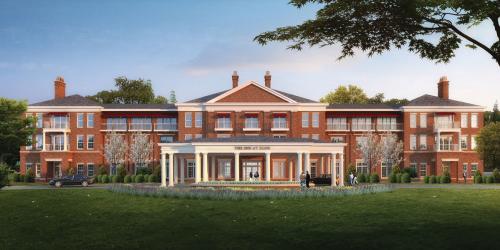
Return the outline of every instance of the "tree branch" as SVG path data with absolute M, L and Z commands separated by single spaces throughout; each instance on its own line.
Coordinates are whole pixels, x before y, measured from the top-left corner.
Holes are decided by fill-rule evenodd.
M 495 28 L 495 30 L 497 34 L 498 39 L 500 40 L 500 28 L 499 19 L 498 21 L 499 17 L 497 16 L 489 16 L 489 17 L 492 21 Z

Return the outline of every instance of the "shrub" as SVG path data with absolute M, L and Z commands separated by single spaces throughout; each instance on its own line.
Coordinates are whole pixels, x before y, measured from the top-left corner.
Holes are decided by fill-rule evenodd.
M 393 173 L 391 173 L 389 177 L 389 182 L 392 183 L 397 183 L 397 174 Z
M 400 167 L 398 166 L 394 166 L 392 169 L 392 173 L 397 174 L 401 172 Z
M 411 182 L 411 178 L 409 173 L 405 173 L 401 175 L 401 182 L 404 183 L 409 183 Z
M 130 175 L 126 175 L 124 178 L 124 183 L 131 183 L 132 181 L 132 176 Z
M 137 175 L 135 179 L 135 183 L 143 183 L 144 181 L 144 176 L 142 175 Z
M 435 184 L 437 181 L 437 177 L 433 175 L 431 177 L 430 175 L 429 183 L 431 184 Z
M 149 175 L 148 180 L 148 182 L 153 183 L 158 181 L 158 179 L 155 175 L 151 174 L 153 175 Z
M 441 176 L 437 175 L 439 176 L 436 176 L 436 182 L 434 183 L 440 184 L 441 182 Z
M 126 175 L 127 173 L 126 174 L 126 169 L 123 167 L 125 166 L 119 165 L 116 172 L 117 173 L 117 177 L 118 175 L 120 180 L 120 176 L 122 180 Z
M 500 183 L 500 170 L 497 168 L 496 167 L 493 171 L 493 178 L 495 183 Z
M 24 182 L 25 176 L 24 174 L 20 174 L 19 177 L 19 182 Z
M 131 182 L 134 183 L 135 183 L 135 180 L 137 176 L 136 175 L 132 175 L 131 178 Z
M 139 167 L 141 168 L 137 168 L 136 173 L 136 175 L 144 175 L 148 174 L 148 175 L 152 173 L 152 170 L 150 168 L 146 167 Z
M 109 179 L 108 175 L 104 174 L 105 175 L 102 175 L 101 179 L 101 183 L 109 183 Z
M 75 173 L 75 168 L 74 167 L 70 167 L 69 169 L 68 167 L 67 174 L 68 175 L 74 175 Z
M 346 170 L 345 168 L 344 175 L 344 180 L 347 185 L 349 182 L 349 176 L 352 172 L 355 176 L 356 174 L 356 167 L 352 164 L 350 164 Z
M 367 178 L 365 174 L 363 173 L 361 173 L 358 177 L 358 182 L 361 183 L 365 183 L 367 182 Z
M 143 175 L 144 182 L 149 182 L 149 176 L 151 175 L 147 174 L 144 174 L 146 175 Z
M 371 173 L 370 179 L 370 183 L 379 183 L 380 181 L 379 175 L 377 173 L 373 173 L 372 175 Z
M 488 176 L 486 177 L 485 178 L 485 183 L 489 184 L 494 183 L 495 180 L 493 176 Z
M 99 165 L 98 172 L 97 170 L 98 175 L 106 175 L 107 173 L 107 168 L 101 165 L 100 167 Z
M 424 179 L 424 183 L 429 184 L 430 180 L 430 177 L 429 176 L 425 176 Z
M 482 176 L 480 175 L 475 175 L 474 178 L 474 182 L 475 184 L 479 184 L 482 183 Z
M 446 184 L 447 183 L 451 183 L 451 177 L 449 171 L 444 171 L 442 177 L 441 175 L 440 183 Z
M 101 183 L 102 175 L 97 175 L 96 177 L 96 181 L 97 183 Z
M 402 174 L 401 173 L 397 173 L 396 176 L 396 183 L 401 183 L 401 176 Z
M 7 185 L 8 185 L 9 181 L 8 176 L 9 178 L 8 167 L 6 164 L 2 163 L 0 163 L 0 189 Z
M 27 182 L 33 182 L 34 180 L 34 174 L 32 169 L 29 169 L 26 173 L 26 175 L 24 175 L 24 180 L 22 181 Z
M 158 165 L 153 168 L 153 172 L 152 174 L 156 176 L 158 180 L 159 178 L 160 180 L 161 172 L 161 166 Z
M 12 181 L 16 182 L 20 182 L 21 181 L 20 176 L 20 174 L 16 172 L 12 174 Z
M 120 178 L 116 175 L 115 175 L 111 177 L 111 182 L 113 183 L 117 183 L 118 182 L 118 178 Z

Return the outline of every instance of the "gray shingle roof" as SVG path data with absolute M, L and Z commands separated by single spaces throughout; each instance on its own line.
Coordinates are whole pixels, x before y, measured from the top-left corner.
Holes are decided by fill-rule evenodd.
M 317 101 L 312 100 L 298 96 L 281 91 L 277 90 L 273 90 L 299 103 L 317 103 Z
M 185 102 L 187 103 L 203 103 L 207 102 L 216 97 L 225 93 L 231 90 L 227 90 L 215 93 L 201 97 Z M 309 99 L 298 96 L 281 91 L 276 90 L 272 89 L 275 91 L 299 103 L 316 103 L 318 102 Z
M 398 105 L 382 104 L 331 104 L 326 108 L 329 109 L 358 109 L 362 110 L 371 109 L 398 109 L 402 106 Z
M 176 108 L 175 104 L 104 104 L 100 105 L 102 106 L 106 109 L 176 109 Z
M 406 106 L 479 106 L 472 104 L 463 102 L 449 99 L 443 99 L 436 96 L 434 96 L 426 94 L 419 97 L 410 101 Z
M 101 106 L 101 104 L 90 99 L 79 95 L 73 95 L 58 99 L 54 99 L 36 103 L 28 105 L 31 106 Z
M 315 143 L 325 143 L 321 141 L 313 139 L 305 138 L 289 138 L 291 137 L 283 138 L 279 138 L 260 136 L 238 136 L 240 137 L 218 138 L 196 138 L 191 141 L 194 142 L 212 142 L 225 143 L 223 142 L 232 143 L 246 142 L 249 143 L 304 143 L 310 142 Z

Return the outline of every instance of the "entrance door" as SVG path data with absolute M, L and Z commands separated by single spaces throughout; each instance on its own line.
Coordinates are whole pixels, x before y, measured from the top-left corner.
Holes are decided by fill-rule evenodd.
M 62 162 L 55 162 L 53 163 L 54 169 L 54 177 L 60 177 L 62 176 L 61 163 Z
M 251 172 L 252 174 L 252 180 L 260 180 L 262 176 L 262 174 L 260 170 L 261 166 L 261 162 L 259 161 L 243 161 L 242 165 L 243 175 L 243 180 L 248 181 L 251 179 L 250 174 Z M 257 172 L 258 176 L 259 177 L 255 177 Z

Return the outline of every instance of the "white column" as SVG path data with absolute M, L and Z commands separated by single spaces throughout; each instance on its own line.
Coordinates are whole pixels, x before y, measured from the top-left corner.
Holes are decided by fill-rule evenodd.
M 240 170 L 240 162 L 239 153 L 237 152 L 234 153 L 235 165 L 235 170 L 234 172 L 235 176 L 234 180 L 237 181 L 239 181 L 240 173 L 239 168 Z
M 42 151 L 45 151 L 46 149 L 46 136 L 44 128 L 42 131 L 42 136 L 43 136 L 42 140 L 43 142 L 42 147 Z
M 215 156 L 212 156 L 211 159 L 211 170 L 212 180 L 215 181 L 216 179 L 215 173 L 216 165 Z
M 166 167 L 166 154 L 162 152 L 161 155 L 161 185 L 162 187 L 166 187 L 166 174 L 167 176 Z
M 321 175 L 326 173 L 323 172 L 325 171 L 324 168 L 324 158 L 322 155 L 320 158 L 320 173 Z
M 180 182 L 183 183 L 184 183 L 185 174 L 184 173 L 184 158 L 179 158 L 178 161 L 180 161 Z
M 461 131 L 459 131 L 458 134 L 458 151 L 462 151 L 461 146 Z
M 438 129 L 437 134 L 437 139 L 436 144 L 437 142 L 436 146 L 437 145 L 436 151 L 440 151 L 440 133 Z
M 289 175 L 289 180 L 290 182 L 293 181 L 293 163 L 290 157 L 288 158 L 289 164 L 289 171 L 288 169 Z
M 203 181 L 206 182 L 208 181 L 208 153 L 205 152 L 201 155 L 203 155 Z
M 200 155 L 197 151 L 195 154 L 195 183 L 196 183 L 200 182 L 201 178 L 201 164 Z
M 330 162 L 331 168 L 330 172 L 332 177 L 331 176 L 332 180 L 331 186 L 337 187 L 336 180 L 337 173 L 336 168 L 336 154 L 334 153 L 333 152 L 331 158 L 332 160 Z
M 302 152 L 298 152 L 300 153 L 297 153 L 297 158 L 296 175 L 296 181 L 300 181 L 300 176 L 302 172 Z
M 63 144 L 64 148 L 64 151 L 68 151 L 68 147 L 67 134 L 66 132 L 63 132 L 64 140 L 64 146 Z M 85 145 L 85 142 L 84 143 Z
M 271 154 L 270 152 L 266 152 L 265 155 L 266 159 L 265 164 L 266 177 L 266 181 L 271 181 L 270 161 L 271 159 L 270 154 Z
M 174 185 L 174 153 L 170 152 L 172 153 L 169 153 L 169 165 L 168 174 L 169 176 L 168 181 L 168 185 L 169 187 L 173 187 Z
M 178 157 L 174 157 L 173 163 L 174 169 L 173 173 L 174 177 L 174 184 L 177 184 L 178 182 L 178 175 L 179 171 L 178 166 Z
M 340 186 L 344 186 L 344 157 L 343 153 L 340 153 L 340 169 L 339 180 L 339 184 Z
M 311 153 L 307 152 L 305 154 L 305 160 L 304 158 L 305 164 L 305 170 L 311 174 L 310 163 L 310 154 Z

